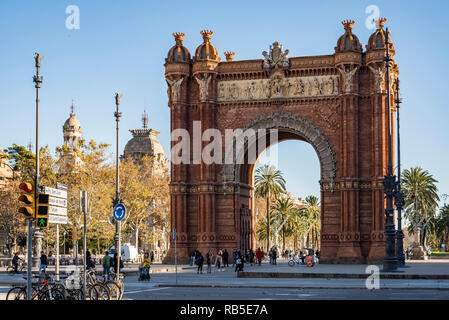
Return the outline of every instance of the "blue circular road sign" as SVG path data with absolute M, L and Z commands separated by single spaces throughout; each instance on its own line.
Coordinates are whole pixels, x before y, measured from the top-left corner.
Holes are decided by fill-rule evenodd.
M 124 205 L 125 204 L 120 203 L 116 205 L 115 204 L 113 211 L 113 216 L 116 221 L 120 221 L 123 220 L 126 214 L 126 209 Z

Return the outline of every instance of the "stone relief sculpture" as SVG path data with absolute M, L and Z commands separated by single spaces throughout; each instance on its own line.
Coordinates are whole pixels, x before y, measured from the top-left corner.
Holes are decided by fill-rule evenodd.
M 381 92 L 384 90 L 385 84 L 385 76 L 386 68 L 384 67 L 372 68 L 374 67 L 368 66 L 373 73 L 375 77 L 376 83 L 376 88 L 377 92 Z
M 277 73 L 269 79 L 241 80 L 227 81 L 218 81 L 217 86 L 217 101 L 255 100 L 285 97 L 300 97 L 323 96 L 338 95 L 339 76 L 335 75 L 323 76 L 318 76 L 296 77 L 286 78 L 281 74 Z
M 344 86 L 345 88 L 345 92 L 348 93 L 350 92 L 352 87 L 353 77 L 358 69 L 358 67 L 355 67 L 355 68 L 349 71 L 345 71 L 345 69 L 343 68 L 336 68 L 339 70 L 343 77 Z
M 200 90 L 200 99 L 201 101 L 205 101 L 207 98 L 207 93 L 209 85 L 211 78 L 209 74 L 205 73 L 204 72 L 203 79 L 200 79 L 196 77 L 195 78 L 199 86 Z
M 270 46 L 270 54 L 263 50 L 262 54 L 265 58 L 263 65 L 264 68 L 277 68 L 280 66 L 284 67 L 288 67 L 289 66 L 289 62 L 287 57 L 289 53 L 288 49 L 284 51 L 282 50 L 282 46 L 278 41 L 274 42 L 272 46 Z
M 180 92 L 180 87 L 183 81 L 183 80 L 182 76 L 180 79 L 176 80 L 171 80 L 167 78 L 166 80 L 170 87 L 171 93 L 171 98 L 172 102 L 176 102 L 178 99 Z

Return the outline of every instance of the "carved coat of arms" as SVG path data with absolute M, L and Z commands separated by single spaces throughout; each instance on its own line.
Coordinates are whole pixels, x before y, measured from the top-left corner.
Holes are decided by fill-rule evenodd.
M 274 42 L 272 46 L 270 46 L 270 52 L 269 54 L 265 51 L 262 53 L 265 58 L 264 62 L 263 64 L 264 68 L 278 68 L 279 66 L 283 67 L 287 67 L 289 66 L 289 62 L 287 57 L 289 53 L 289 50 L 287 49 L 283 52 L 282 46 L 278 41 Z

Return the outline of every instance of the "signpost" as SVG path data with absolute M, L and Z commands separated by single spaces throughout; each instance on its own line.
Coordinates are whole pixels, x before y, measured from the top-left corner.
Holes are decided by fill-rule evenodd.
M 86 238 L 86 215 L 88 207 L 88 196 L 87 191 L 80 190 L 80 209 L 84 216 L 84 220 L 83 241 L 83 252 L 84 256 L 83 267 L 84 274 L 83 289 L 84 301 L 86 298 L 86 280 L 87 282 L 86 273 L 86 263 L 87 265 L 86 256 L 86 247 L 87 243 Z
M 57 188 L 52 188 L 44 186 L 40 186 L 40 193 L 43 194 L 49 195 L 48 204 L 48 223 L 52 223 L 56 224 L 56 251 L 55 272 L 56 280 L 59 280 L 59 262 L 60 258 L 59 251 L 59 224 L 68 224 L 67 209 L 67 186 L 60 183 L 56 183 Z M 64 240 L 64 252 L 65 250 L 65 238 Z M 40 222 L 38 221 L 38 227 Z

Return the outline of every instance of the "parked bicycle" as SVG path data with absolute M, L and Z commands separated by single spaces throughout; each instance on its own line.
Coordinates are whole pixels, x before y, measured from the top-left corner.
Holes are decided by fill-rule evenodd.
M 65 300 L 64 291 L 61 290 L 58 284 L 55 284 L 54 279 L 50 276 L 46 275 L 42 280 L 36 283 L 32 284 L 32 289 L 31 300 Z M 6 300 L 27 300 L 27 286 L 14 286 L 7 292 Z

